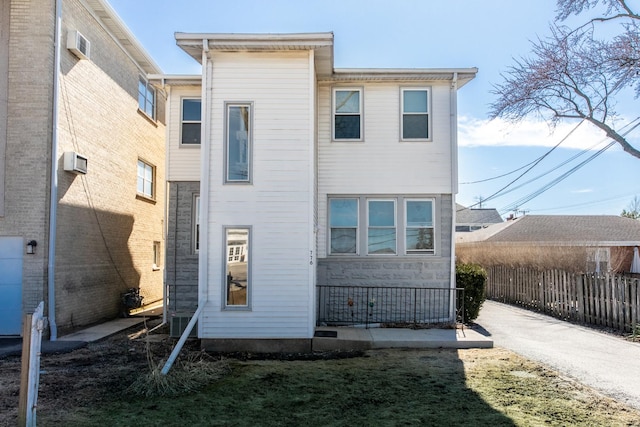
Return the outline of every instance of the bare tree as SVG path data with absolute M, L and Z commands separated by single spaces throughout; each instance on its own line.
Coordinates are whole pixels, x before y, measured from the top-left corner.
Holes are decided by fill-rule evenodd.
M 627 208 L 628 209 L 623 209 L 621 216 L 630 218 L 635 219 L 640 219 L 640 197 L 636 196 L 635 196 L 630 203 Z
M 537 115 L 554 125 L 564 119 L 576 119 L 588 121 L 603 131 L 629 154 L 640 159 L 640 150 L 630 144 L 626 136 L 633 128 L 624 131 L 614 128 L 616 96 L 623 91 L 635 88 L 636 96 L 640 96 L 640 41 L 639 30 L 640 16 L 628 7 L 628 0 L 558 0 L 558 21 L 564 20 L 572 14 L 579 14 L 598 5 L 606 6 L 604 15 L 590 20 L 576 29 L 558 25 L 551 25 L 551 36 L 533 43 L 532 55 L 518 60 L 503 76 L 504 82 L 493 87 L 498 99 L 490 106 L 490 118 L 502 117 L 512 121 L 519 121 L 530 115 Z M 596 37 L 595 26 L 599 23 L 615 20 L 620 22 L 620 33 L 611 39 L 604 40 Z

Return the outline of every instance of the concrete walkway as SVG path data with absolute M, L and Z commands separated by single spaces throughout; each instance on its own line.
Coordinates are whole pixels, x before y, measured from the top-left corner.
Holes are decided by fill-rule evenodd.
M 486 300 L 476 321 L 478 326 L 477 331 L 483 333 L 494 340 L 495 345 L 509 349 L 525 357 L 542 363 L 561 373 L 569 376 L 619 401 L 640 409 L 640 343 L 629 342 L 620 337 L 608 334 L 512 306 Z

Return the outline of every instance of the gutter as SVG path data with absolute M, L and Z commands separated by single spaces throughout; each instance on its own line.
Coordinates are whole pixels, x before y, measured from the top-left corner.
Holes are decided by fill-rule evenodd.
M 211 103 L 212 98 L 207 92 L 213 90 L 211 85 L 212 65 L 208 59 L 209 47 L 207 39 L 203 39 L 202 63 L 203 67 L 202 83 L 202 97 L 203 107 L 202 114 L 204 126 L 201 127 L 201 150 L 200 201 L 199 213 L 200 221 L 200 243 L 198 261 L 198 307 L 188 324 L 161 371 L 161 375 L 167 375 L 200 316 L 208 300 L 209 291 L 208 286 L 208 199 L 210 165 L 209 167 L 210 145 L 210 116 L 212 108 Z
M 457 122 L 457 93 L 458 87 L 457 83 L 458 77 L 458 73 L 454 71 L 450 89 L 450 121 L 451 143 L 451 206 L 452 216 L 451 220 L 450 265 L 450 287 L 453 291 L 456 287 L 456 277 L 455 268 L 456 264 L 455 247 L 455 235 L 457 210 L 456 197 L 458 190 L 458 161 Z M 456 305 L 455 290 L 454 293 L 454 298 L 451 298 L 450 303 L 451 316 L 453 321 L 457 321 L 455 315 Z
M 55 308 L 55 269 L 57 214 L 58 160 L 57 156 L 58 148 L 58 131 L 59 119 L 58 104 L 59 92 L 61 28 L 62 12 L 62 0 L 56 0 L 56 14 L 54 51 L 53 101 L 52 112 L 52 129 L 51 162 L 50 200 L 49 219 L 48 265 L 48 277 L 47 281 L 48 291 L 48 317 L 50 332 L 50 341 L 57 341 L 56 309 Z

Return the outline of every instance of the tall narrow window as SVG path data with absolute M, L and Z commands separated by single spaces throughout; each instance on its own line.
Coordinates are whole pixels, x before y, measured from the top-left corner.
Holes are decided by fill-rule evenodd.
M 429 91 L 426 89 L 401 89 L 402 94 L 401 135 L 401 140 L 423 140 L 430 138 L 429 129 Z
M 137 193 L 145 197 L 150 198 L 154 198 L 154 167 L 151 165 L 141 160 L 138 160 L 137 165 Z
M 433 200 L 406 200 L 405 211 L 406 218 L 405 222 L 406 226 L 406 250 L 407 254 L 429 253 L 434 253 L 434 232 L 433 209 Z
M 357 254 L 358 216 L 358 199 L 352 198 L 338 198 L 329 200 L 330 246 L 330 254 Z
M 225 264 L 226 266 L 225 307 L 249 307 L 250 290 L 249 247 L 250 238 L 249 240 L 250 228 L 226 228 L 225 255 Z
M 362 89 L 334 89 L 333 94 L 333 131 L 335 140 L 362 140 Z
M 138 95 L 139 105 L 139 109 L 151 118 L 155 120 L 155 89 L 150 85 L 146 79 L 141 76 L 139 78 L 139 91 Z
M 194 251 L 196 254 L 199 250 L 200 230 L 200 195 L 194 197 L 193 210 L 193 239 Z
M 395 204 L 395 200 L 368 200 L 368 234 L 367 238 L 369 254 L 396 254 L 396 227 Z
M 162 262 L 161 246 L 161 242 L 157 241 L 153 241 L 153 264 L 152 268 L 155 270 L 159 270 L 161 268 Z
M 190 144 L 201 144 L 201 99 L 182 99 L 182 110 L 181 133 L 181 144 L 189 145 Z
M 226 113 L 226 173 L 225 182 L 232 182 L 247 183 L 251 181 L 251 104 L 227 104 Z

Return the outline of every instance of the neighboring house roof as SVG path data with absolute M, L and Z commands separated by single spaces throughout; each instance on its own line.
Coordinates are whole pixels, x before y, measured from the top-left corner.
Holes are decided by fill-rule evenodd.
M 633 246 L 640 245 L 640 221 L 618 216 L 583 216 L 561 215 L 557 216 L 549 215 L 527 215 L 516 219 L 493 225 L 475 232 L 456 236 L 457 243 L 483 242 L 500 244 L 519 243 L 530 243 L 540 245 L 562 245 L 623 246 Z
M 146 74 L 158 74 L 162 72 L 160 68 L 135 37 L 125 24 L 106 0 L 85 0 L 85 3 L 92 9 L 94 14 L 102 23 L 124 50 L 126 50 L 132 58 L 142 69 Z
M 473 224 L 484 225 L 504 222 L 503 219 L 495 208 L 490 208 L 470 209 L 458 204 L 457 203 L 456 220 L 456 224 Z

